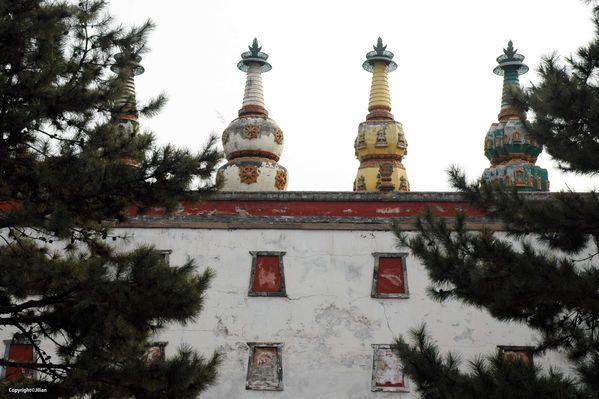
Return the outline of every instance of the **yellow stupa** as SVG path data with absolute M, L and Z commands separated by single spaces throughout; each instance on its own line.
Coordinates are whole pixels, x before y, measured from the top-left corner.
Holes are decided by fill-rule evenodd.
M 409 191 L 409 183 L 402 159 L 407 153 L 407 144 L 401 123 L 395 121 L 391 112 L 391 105 L 388 81 L 388 73 L 396 69 L 397 65 L 392 59 L 394 55 L 384 47 L 380 37 L 373 51 L 367 53 L 363 68 L 373 74 L 369 102 L 367 120 L 359 125 L 358 134 L 354 145 L 356 156 L 360 162 L 356 178 L 354 182 L 353 190 L 373 192 L 380 191 Z

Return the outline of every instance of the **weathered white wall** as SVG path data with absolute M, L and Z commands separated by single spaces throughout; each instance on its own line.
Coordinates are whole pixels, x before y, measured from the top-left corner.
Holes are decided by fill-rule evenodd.
M 438 304 L 426 296 L 427 279 L 425 270 L 413 256 L 407 258 L 408 279 L 410 295 L 409 299 L 376 299 L 370 297 L 374 265 L 373 252 L 408 252 L 404 249 L 398 249 L 393 235 L 388 232 L 350 231 L 258 230 L 126 229 L 133 237 L 131 244 L 152 243 L 159 249 L 171 249 L 170 264 L 180 264 L 190 257 L 196 259 L 200 269 L 211 266 L 217 273 L 208 295 L 205 309 L 196 323 L 186 326 L 172 326 L 156 339 L 169 341 L 166 351 L 168 357 L 182 343 L 188 343 L 206 355 L 219 348 L 226 357 L 220 369 L 219 383 L 202 396 L 206 398 L 318 398 L 322 399 L 416 397 L 414 393 L 391 393 L 371 392 L 372 344 L 390 344 L 394 338 L 425 321 L 443 350 L 455 350 L 468 359 L 480 353 L 493 353 L 498 345 L 527 345 L 533 342 L 531 331 L 519 325 L 497 323 L 485 312 L 457 303 Z M 245 383 L 248 360 L 247 342 L 283 342 L 283 392 L 245 391 Z M 285 251 L 284 266 L 288 298 L 247 297 L 252 259 L 249 251 Z M 535 363 L 545 366 L 559 364 L 559 357 L 548 355 L 541 359 L 535 358 Z

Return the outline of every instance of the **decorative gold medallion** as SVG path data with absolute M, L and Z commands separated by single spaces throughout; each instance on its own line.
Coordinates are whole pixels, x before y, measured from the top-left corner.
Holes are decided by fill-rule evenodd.
M 243 137 L 247 139 L 254 139 L 258 138 L 260 131 L 260 127 L 257 125 L 245 125 L 244 128 L 243 133 Z
M 225 129 L 222 135 L 222 141 L 223 145 L 226 145 L 229 139 L 230 134 L 229 129 Z
M 217 187 L 222 187 L 222 186 L 224 183 L 224 172 L 222 169 L 218 171 L 216 175 L 216 182 L 215 182 Z
M 256 166 L 251 165 L 249 166 L 242 166 L 238 169 L 240 169 L 239 173 L 240 181 L 241 183 L 250 184 L 256 183 L 259 172 Z
M 280 128 L 279 130 L 278 127 L 274 132 L 274 139 L 277 144 L 282 145 L 283 143 L 283 133 Z
M 279 190 L 284 190 L 287 184 L 287 176 L 286 172 L 282 170 L 278 170 L 276 174 L 275 181 L 275 187 Z

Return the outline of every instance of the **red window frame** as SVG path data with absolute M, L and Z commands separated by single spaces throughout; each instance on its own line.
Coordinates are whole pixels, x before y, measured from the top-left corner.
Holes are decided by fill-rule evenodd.
M 502 345 L 497 347 L 501 353 L 506 360 L 514 360 L 520 359 L 525 364 L 534 365 L 533 354 L 533 346 L 506 346 Z
M 409 294 L 407 264 L 407 253 L 373 253 L 374 259 L 374 266 L 371 296 L 374 298 L 408 298 Z
M 285 252 L 259 251 L 251 251 L 252 262 L 248 295 L 253 296 L 282 297 L 286 297 L 286 290 L 283 259 Z
M 6 348 L 5 359 L 11 361 L 22 363 L 33 363 L 35 359 L 33 344 L 24 342 L 20 342 L 13 340 L 5 341 Z M 34 370 L 30 369 L 10 366 L 6 366 L 4 372 L 4 381 L 16 381 L 23 378 L 32 379 L 34 378 Z
M 373 359 L 372 374 L 371 391 L 376 392 L 409 392 L 408 382 L 406 378 L 400 363 L 399 357 L 392 349 L 391 345 L 387 344 L 373 344 Z M 389 366 L 389 362 L 385 361 L 384 357 L 392 357 L 396 364 L 398 365 L 396 369 L 388 368 L 386 370 L 380 369 L 382 362 L 385 367 Z M 397 374 L 401 375 L 399 382 L 391 381 L 387 381 L 384 377 L 392 378 Z M 378 381 L 382 378 L 385 382 Z
M 248 364 L 246 380 L 246 390 L 273 391 L 283 391 L 283 385 L 282 352 L 283 347 L 283 343 L 263 343 L 247 342 L 250 351 L 248 360 Z M 265 371 L 271 372 L 270 379 L 265 379 Z M 260 367 L 269 367 L 270 370 L 259 370 Z

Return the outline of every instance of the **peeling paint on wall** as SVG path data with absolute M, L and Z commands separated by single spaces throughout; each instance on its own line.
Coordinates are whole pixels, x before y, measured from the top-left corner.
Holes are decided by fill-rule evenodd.
M 473 330 L 470 328 L 466 328 L 462 333 L 453 337 L 454 342 L 464 341 L 468 341 L 472 343 L 476 342 L 473 338 Z
M 356 337 L 364 340 L 372 337 L 372 330 L 380 327 L 380 322 L 374 322 L 367 316 L 361 313 L 357 307 L 352 307 L 345 309 L 337 307 L 334 303 L 318 310 L 315 317 L 316 322 L 324 333 L 323 338 L 325 339 L 332 336 L 340 336 L 342 332 L 349 331 Z
M 216 315 L 217 323 L 213 331 L 216 336 L 227 336 L 229 335 L 229 331 L 227 327 L 223 322 L 222 318 Z

